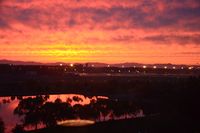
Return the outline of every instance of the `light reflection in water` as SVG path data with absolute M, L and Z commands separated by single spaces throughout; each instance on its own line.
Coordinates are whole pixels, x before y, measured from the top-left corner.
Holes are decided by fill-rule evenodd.
M 79 120 L 69 120 L 58 122 L 58 125 L 65 126 L 82 126 L 91 125 L 95 123 L 94 121 L 90 120 L 83 120 L 77 119 Z
M 20 101 L 16 100 L 10 101 L 10 97 L 0 97 L 0 119 L 1 117 L 6 127 L 4 128 L 6 128 L 5 131 L 7 132 L 11 132 L 11 130 L 15 125 L 15 124 L 20 122 L 20 121 L 19 117 L 13 114 L 13 111 L 17 106 L 19 102 Z M 8 102 L 5 102 L 6 101 Z
M 1 117 L 6 127 L 6 133 L 10 133 L 12 129 L 16 124 L 16 123 L 20 123 L 20 120 L 19 116 L 13 114 L 14 109 L 18 106 L 20 97 L 14 97 L 14 99 L 10 97 L 0 97 L 0 119 Z M 91 98 L 83 96 L 84 95 L 74 94 L 63 94 L 59 95 L 49 95 L 49 98 L 47 100 L 48 102 L 52 102 L 56 100 L 58 98 L 62 100 L 63 101 L 65 101 L 69 99 L 72 99 L 72 101 L 70 104 L 73 106 L 76 104 L 87 105 L 85 104 L 90 104 L 90 101 L 93 100 L 97 100 L 97 97 L 100 98 L 102 97 L 100 96 L 95 97 L 97 96 L 95 96 Z M 82 99 L 82 100 L 79 101 L 73 100 L 74 97 L 78 97 Z M 33 98 L 37 96 L 24 96 L 21 98 L 25 99 L 30 97 Z M 44 127 L 41 125 L 39 125 L 39 127 Z M 108 98 L 109 97 L 104 97 L 106 98 Z M 29 129 L 31 128 L 26 128 Z M 105 96 L 101 96 L 103 97 Z
M 18 124 L 24 125 L 24 130 L 31 130 L 45 127 L 45 124 L 47 127 L 56 124 L 54 123 L 50 123 L 55 121 L 58 124 L 64 122 L 68 125 L 78 126 L 82 125 L 96 121 L 96 122 L 109 120 L 114 118 L 115 120 L 128 118 L 143 117 L 144 115 L 142 110 L 134 108 L 133 110 L 128 109 L 133 106 L 126 103 L 115 104 L 118 102 L 109 100 L 109 98 L 105 96 L 100 96 L 86 97 L 82 95 L 76 94 L 62 94 L 60 95 L 34 96 L 12 97 L 0 97 L 0 117 L 3 121 L 6 129 L 6 133 L 10 133 L 14 127 Z M 52 119 L 48 119 L 49 116 L 52 116 L 54 113 L 58 115 Z M 35 128 L 33 126 L 34 122 L 31 118 L 36 118 Z M 69 113 L 62 115 L 65 113 L 65 109 Z M 72 115 L 71 117 L 65 117 L 68 115 Z M 40 99 L 45 101 L 36 101 Z M 88 119 L 85 121 L 80 119 Z M 51 109 L 55 107 L 57 109 Z M 76 120 L 70 120 L 72 119 L 78 119 Z M 33 105 L 36 103 L 38 105 Z M 31 110 L 33 111 L 31 115 Z M 34 114 L 33 112 L 38 112 Z M 42 117 L 48 115 L 44 118 Z M 41 115 L 42 110 L 43 114 Z

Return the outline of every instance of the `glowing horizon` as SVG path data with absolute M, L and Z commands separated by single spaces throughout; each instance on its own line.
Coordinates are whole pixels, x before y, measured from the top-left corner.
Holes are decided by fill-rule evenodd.
M 103 0 L 99 1 L 79 0 L 61 0 L 57 1 L 51 0 L 36 1 L 32 0 L 1 0 L 0 5 L 0 59 L 41 62 L 43 63 L 60 62 L 73 63 L 100 62 L 112 64 L 117 63 L 132 62 L 152 64 L 156 63 L 189 64 L 196 64 L 200 63 L 200 4 L 199 0 L 182 0 L 184 1 L 172 0 L 169 1 L 165 0 L 161 1 L 151 0 L 148 1 L 144 0 L 123 0 L 125 1 L 117 0 L 109 1 Z

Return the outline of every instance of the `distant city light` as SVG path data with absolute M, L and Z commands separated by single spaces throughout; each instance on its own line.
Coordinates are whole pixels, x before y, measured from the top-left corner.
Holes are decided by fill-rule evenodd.
M 181 69 L 184 69 L 184 67 L 181 67 Z
M 148 67 L 144 65 L 143 67 L 144 69 Z
M 176 67 L 174 66 L 171 68 L 176 69 Z
M 110 67 L 110 65 L 107 65 L 107 67 Z
M 190 70 L 194 68 L 191 66 L 187 68 Z
M 167 69 L 167 66 L 164 66 L 164 69 Z
M 106 96 L 97 96 L 97 99 L 110 99 Z
M 158 66 L 153 66 L 154 69 L 158 68 L 156 67 Z
M 70 66 L 73 67 L 75 65 L 71 63 Z
M 63 64 L 58 64 L 61 66 L 63 66 Z
M 132 71 L 128 70 L 129 73 Z
M 122 71 L 118 70 L 119 73 Z
M 136 73 L 140 73 L 140 71 L 136 70 Z
M 126 66 L 122 65 L 122 69 L 123 68 Z
M 96 65 L 93 64 L 90 66 L 94 67 Z
M 136 68 L 136 66 L 132 66 L 135 68 Z

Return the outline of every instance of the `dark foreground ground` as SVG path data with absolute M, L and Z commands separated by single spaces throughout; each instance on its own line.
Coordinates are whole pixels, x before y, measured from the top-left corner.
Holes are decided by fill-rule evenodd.
M 200 121 L 200 76 L 198 72 L 197 74 L 182 75 L 178 74 L 172 75 L 163 74 L 159 75 L 152 75 L 144 74 L 132 76 L 77 76 L 73 75 L 69 76 L 61 76 L 52 74 L 48 75 L 30 76 L 20 74 L 13 76 L 12 74 L 0 75 L 0 95 L 4 96 L 7 95 L 24 95 L 47 94 L 70 93 L 74 93 L 83 94 L 88 96 L 97 95 L 104 95 L 113 99 L 116 98 L 126 100 L 131 100 L 137 103 L 144 112 L 146 117 L 140 119 L 116 121 L 98 123 L 92 126 L 71 128 L 63 127 L 55 127 L 34 131 L 40 133 L 54 133 L 61 132 L 88 133 L 93 132 L 97 133 L 108 132 L 120 132 L 151 133 L 200 133 L 200 129 L 199 125 Z
M 30 131 L 29 133 L 59 133 L 57 132 L 63 133 L 67 132 L 76 133 L 101 133 L 105 132 L 112 133 L 199 133 L 199 128 L 193 128 L 196 126 L 191 123 L 189 124 L 183 120 L 184 121 L 175 120 L 170 118 L 166 118 L 166 116 L 150 116 L 152 117 L 139 118 L 127 120 L 112 121 L 97 123 L 93 125 L 89 126 L 79 127 L 69 127 L 57 126 L 55 127 L 42 129 L 34 131 Z

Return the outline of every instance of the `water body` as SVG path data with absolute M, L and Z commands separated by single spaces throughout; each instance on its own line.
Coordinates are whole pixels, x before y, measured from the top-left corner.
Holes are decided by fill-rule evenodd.
M 77 126 L 85 125 L 90 124 L 94 124 L 95 122 L 104 121 L 112 119 L 122 119 L 138 117 L 143 117 L 144 115 L 142 110 L 137 108 L 133 103 L 127 102 L 121 102 L 118 100 L 112 100 L 105 96 L 96 96 L 88 97 L 83 95 L 77 94 L 62 94 L 58 95 L 48 95 L 26 96 L 14 96 L 0 97 L 0 118 L 3 122 L 5 127 L 5 133 L 10 133 L 16 126 L 16 124 L 21 126 L 25 130 L 32 130 L 46 127 L 59 124 L 70 126 L 70 125 Z

